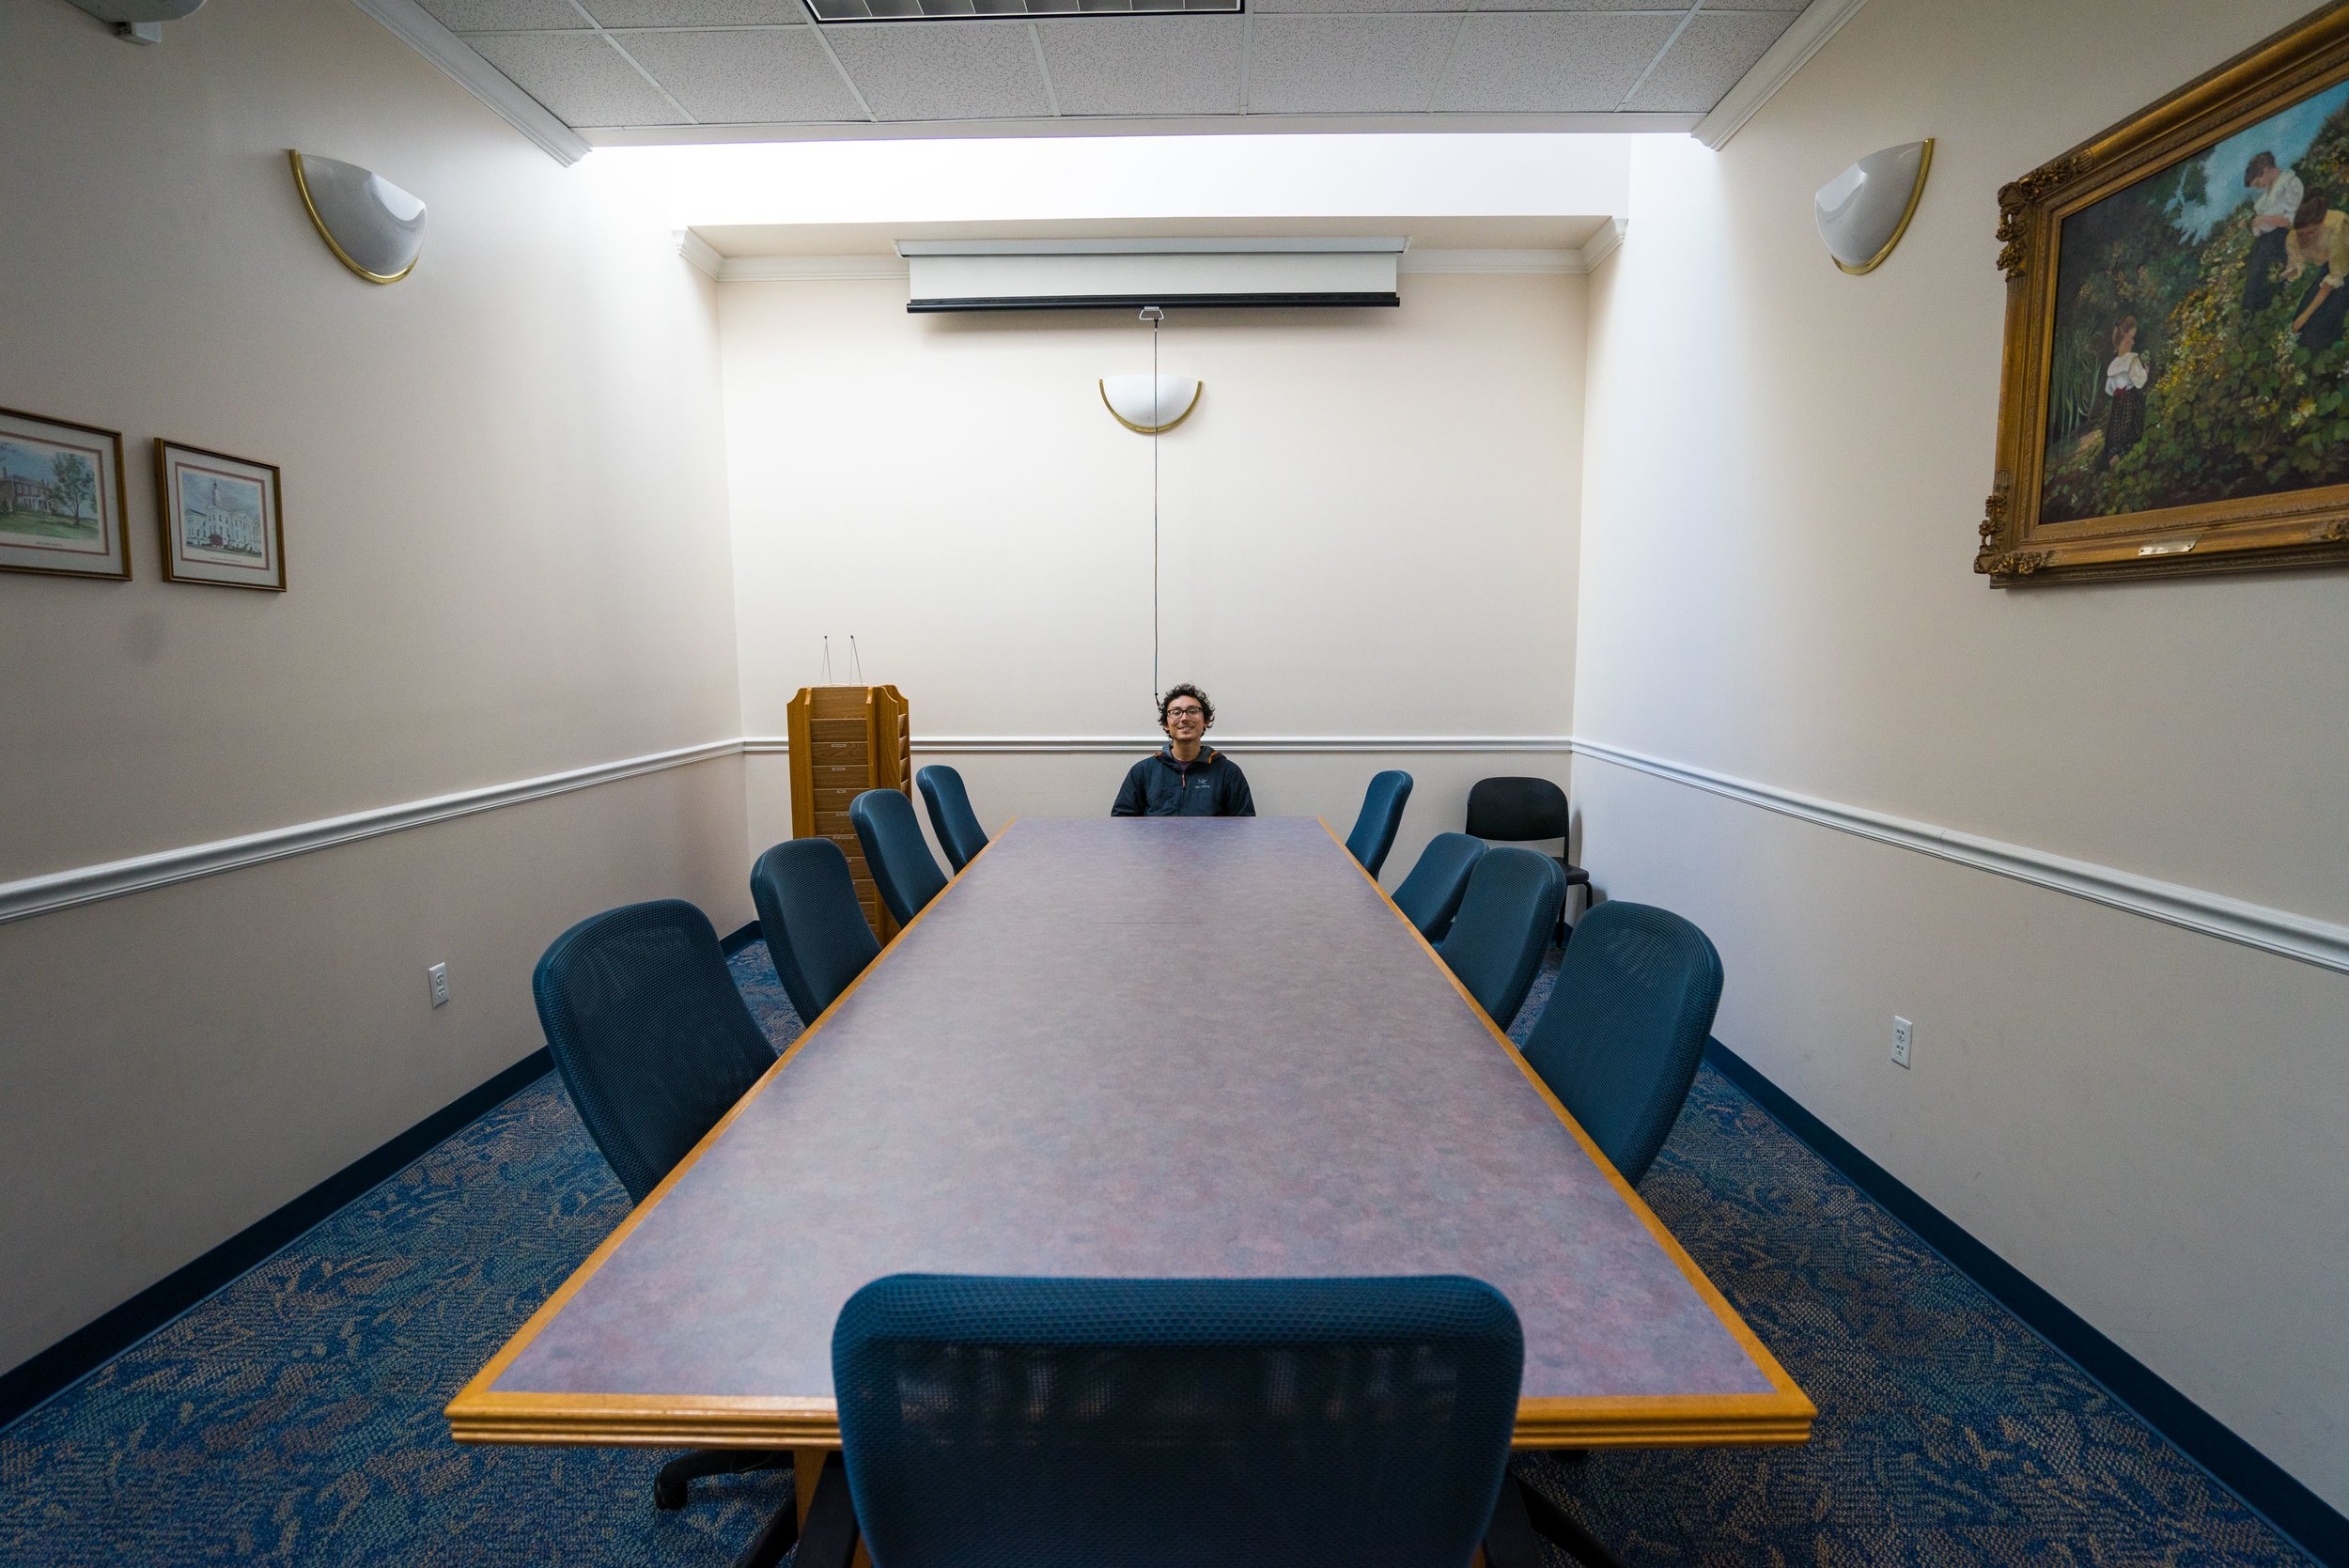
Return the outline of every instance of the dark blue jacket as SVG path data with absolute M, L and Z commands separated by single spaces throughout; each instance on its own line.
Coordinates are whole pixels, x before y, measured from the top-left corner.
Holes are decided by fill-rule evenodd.
M 1132 765 L 1112 808 L 1112 816 L 1253 816 L 1255 813 L 1248 784 L 1237 764 L 1210 748 L 1203 747 L 1199 757 L 1188 765 L 1177 762 L 1167 748 Z

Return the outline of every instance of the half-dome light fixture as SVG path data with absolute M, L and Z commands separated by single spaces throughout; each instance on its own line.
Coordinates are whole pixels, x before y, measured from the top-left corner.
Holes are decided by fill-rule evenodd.
M 111 26 L 117 37 L 133 43 L 151 44 L 161 41 L 163 23 L 179 21 L 201 8 L 207 0 L 70 0 L 72 5 Z
M 305 158 L 298 149 L 288 150 L 296 185 L 312 223 L 332 252 L 350 272 L 372 283 L 388 285 L 408 276 L 419 258 L 426 214 L 425 202 L 367 169 L 329 158 Z
M 1872 272 L 1889 256 L 1904 234 L 1921 198 L 1935 142 L 1928 139 L 1878 150 L 1858 161 L 1818 190 L 1814 197 L 1816 227 L 1837 266 L 1847 274 L 1859 275 Z
M 1204 384 L 1195 379 L 1175 376 L 1123 375 L 1102 378 L 1099 382 L 1103 403 L 1122 426 L 1137 433 L 1155 435 L 1177 427 L 1196 408 Z

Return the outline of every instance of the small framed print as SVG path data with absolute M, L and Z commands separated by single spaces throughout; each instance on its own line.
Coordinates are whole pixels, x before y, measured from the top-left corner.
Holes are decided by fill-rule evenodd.
M 122 442 L 118 433 L 0 408 L 0 570 L 127 580 L 132 576 L 124 528 Z
M 157 483 L 164 576 L 167 580 L 283 592 L 287 587 L 279 471 L 275 466 L 160 440 L 156 443 Z

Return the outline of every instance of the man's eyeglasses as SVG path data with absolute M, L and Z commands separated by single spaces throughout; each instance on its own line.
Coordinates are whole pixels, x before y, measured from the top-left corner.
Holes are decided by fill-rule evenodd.
M 1171 707 L 1166 712 L 1166 719 L 1170 722 L 1180 719 L 1204 719 L 1204 709 L 1197 707 Z

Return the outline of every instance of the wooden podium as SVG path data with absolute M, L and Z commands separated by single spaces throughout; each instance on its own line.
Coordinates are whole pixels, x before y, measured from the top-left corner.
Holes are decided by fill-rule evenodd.
M 908 703 L 894 686 L 823 686 L 801 689 L 786 706 L 793 837 L 824 836 L 839 844 L 848 857 L 861 904 L 883 944 L 891 939 L 898 928 L 879 894 L 848 814 L 849 803 L 863 791 L 888 788 L 910 796 L 911 777 Z

